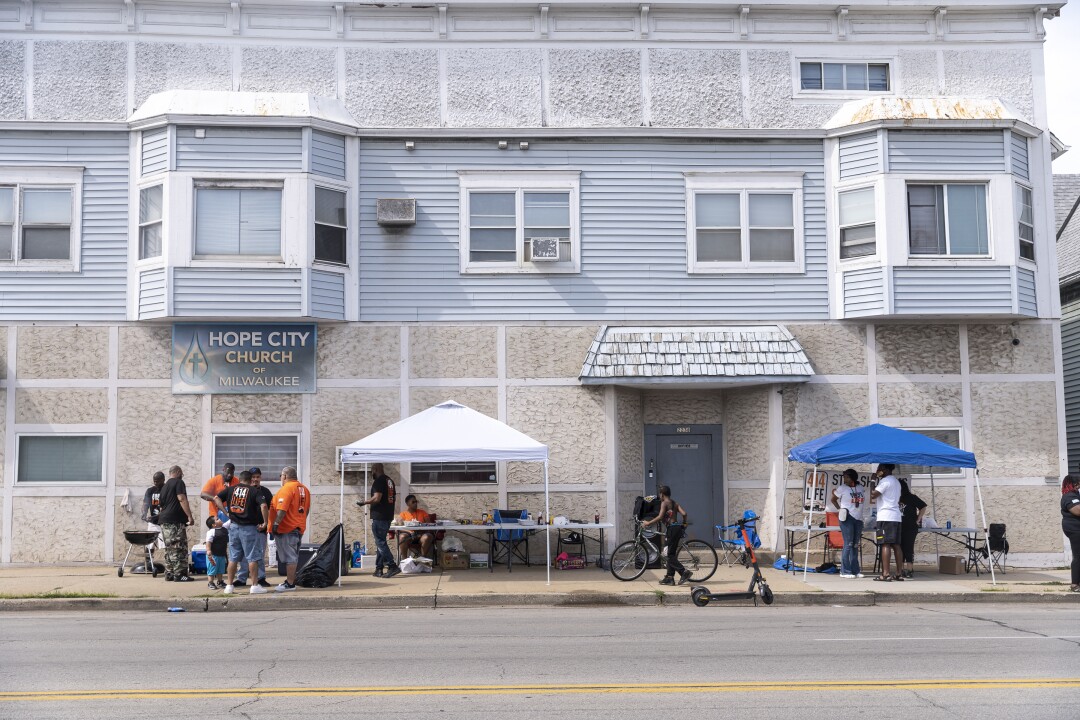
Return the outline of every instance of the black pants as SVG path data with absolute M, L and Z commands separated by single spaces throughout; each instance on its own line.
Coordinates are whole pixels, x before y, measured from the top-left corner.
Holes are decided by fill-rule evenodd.
M 667 549 L 667 564 L 666 577 L 673 577 L 676 571 L 683 575 L 687 570 L 678 560 L 678 552 L 681 541 L 685 533 L 685 526 L 681 524 L 672 524 L 668 526 L 666 533 Z
M 1080 585 L 1080 533 L 1068 533 L 1067 536 L 1070 542 L 1072 552 L 1071 573 L 1071 585 Z
M 906 527 L 902 526 L 901 531 L 901 546 L 904 563 L 914 563 L 914 549 L 918 530 L 917 526 Z

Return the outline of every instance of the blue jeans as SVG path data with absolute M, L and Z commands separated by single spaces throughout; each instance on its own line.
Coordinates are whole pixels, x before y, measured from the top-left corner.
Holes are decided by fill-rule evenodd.
M 396 565 L 393 555 L 387 542 L 387 536 L 390 526 L 390 521 L 372 519 L 371 526 L 375 541 L 377 551 L 376 556 L 376 570 L 388 569 Z
M 844 544 L 841 556 L 841 574 L 858 575 L 861 571 L 859 559 L 859 545 L 861 541 L 861 535 L 863 528 L 863 521 L 850 518 L 839 522 Z
M 256 525 L 239 525 L 234 523 L 230 529 L 230 545 L 229 560 L 238 563 L 236 580 L 247 582 L 249 573 L 247 564 L 255 560 L 258 564 L 258 571 L 261 579 L 265 577 L 265 566 L 266 534 L 258 531 Z

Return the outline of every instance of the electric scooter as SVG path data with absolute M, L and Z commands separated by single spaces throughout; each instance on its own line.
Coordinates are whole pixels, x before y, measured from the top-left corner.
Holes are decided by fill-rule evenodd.
M 741 518 L 736 522 L 744 542 L 744 552 L 742 558 L 744 566 L 753 568 L 753 574 L 747 591 L 737 591 L 712 593 L 706 586 L 696 586 L 691 589 L 691 598 L 695 606 L 704 607 L 712 601 L 743 599 L 753 599 L 756 607 L 758 595 L 766 605 L 771 605 L 775 599 L 760 570 L 754 549 L 745 524 L 754 522 L 759 518 L 755 515 L 748 518 Z

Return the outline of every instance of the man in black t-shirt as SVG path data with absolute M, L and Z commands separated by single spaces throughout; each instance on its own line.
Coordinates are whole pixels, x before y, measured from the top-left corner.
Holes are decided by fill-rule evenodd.
M 260 467 L 253 467 L 248 471 L 251 475 L 251 484 L 256 494 L 256 504 L 265 504 L 268 508 L 272 505 L 273 493 L 267 488 L 261 485 L 262 474 Z M 267 533 L 260 533 L 259 540 L 262 551 L 262 559 L 259 560 L 257 582 L 261 586 L 269 589 L 270 585 L 266 579 L 266 570 L 265 566 L 267 553 Z M 234 587 L 242 587 L 246 585 L 249 577 L 249 571 L 246 565 L 242 563 L 238 566 L 234 583 Z
M 358 506 L 370 505 L 371 526 L 377 548 L 375 576 L 389 578 L 399 573 L 400 569 L 395 562 L 386 539 L 394 515 L 396 499 L 396 486 L 393 479 L 385 475 L 383 464 L 377 463 L 372 465 L 373 483 L 371 489 L 371 495 L 367 500 L 357 501 Z
M 188 576 L 188 543 L 186 527 L 194 525 L 194 520 L 188 500 L 182 470 L 179 466 L 175 465 L 169 469 L 169 478 L 164 484 L 160 493 L 160 510 L 157 520 L 161 527 L 166 549 L 166 581 L 191 582 L 192 578 Z
M 234 581 L 238 564 L 242 561 L 246 562 L 249 572 L 249 577 L 258 578 L 258 562 L 262 557 L 262 546 L 257 538 L 261 532 L 265 537 L 268 519 L 268 504 L 262 501 L 262 495 L 251 483 L 251 472 L 244 470 L 239 475 L 240 484 L 225 489 L 215 497 L 215 504 L 219 510 L 227 512 L 232 523 L 230 528 L 228 578 L 224 594 L 232 594 L 234 590 Z M 252 583 L 250 594 L 263 594 L 268 591 L 257 583 Z
M 147 545 L 152 554 L 156 547 L 164 548 L 164 542 L 160 536 L 161 529 L 158 519 L 161 509 L 160 494 L 165 482 L 165 474 L 159 471 L 154 473 L 151 486 L 145 491 L 143 500 L 141 517 L 147 524 L 147 530 L 159 532 L 159 537 Z

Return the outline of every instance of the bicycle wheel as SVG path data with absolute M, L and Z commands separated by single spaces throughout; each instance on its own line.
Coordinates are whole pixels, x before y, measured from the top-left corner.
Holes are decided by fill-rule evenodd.
M 619 545 L 610 556 L 610 570 L 615 577 L 622 581 L 633 581 L 642 575 L 647 567 L 647 554 L 644 548 L 633 541 L 628 541 Z
M 718 566 L 718 557 L 715 549 L 706 542 L 699 540 L 688 540 L 679 548 L 678 560 L 687 570 L 691 572 L 693 581 L 702 583 L 712 577 Z

